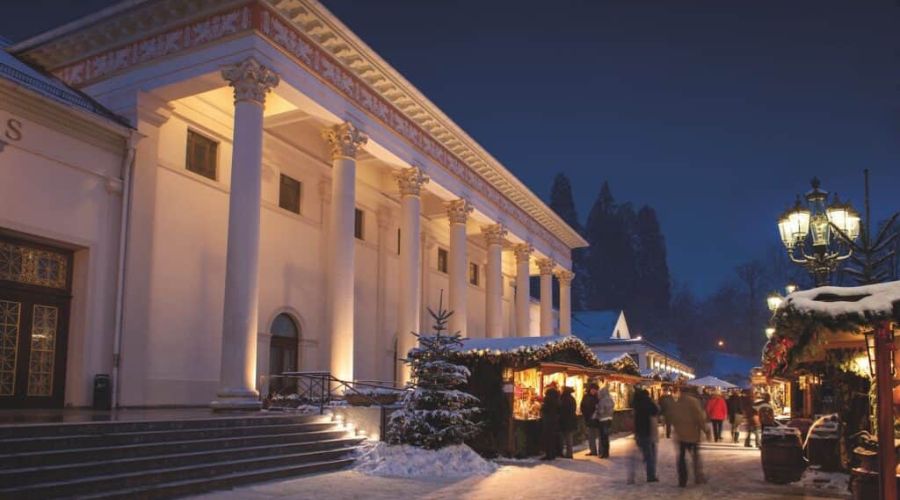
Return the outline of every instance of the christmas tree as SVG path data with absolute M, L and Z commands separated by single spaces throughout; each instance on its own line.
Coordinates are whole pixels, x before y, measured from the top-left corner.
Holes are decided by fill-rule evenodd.
M 437 313 L 430 309 L 427 310 L 435 322 L 434 335 L 418 335 L 419 345 L 410 350 L 405 361 L 411 368 L 411 378 L 403 402 L 403 407 L 391 416 L 388 428 L 388 442 L 392 444 L 407 444 L 428 449 L 438 449 L 446 446 L 461 444 L 468 438 L 475 436 L 480 426 L 473 419 L 479 412 L 478 399 L 460 389 L 467 383 L 470 372 L 465 366 L 457 365 L 449 361 L 451 353 L 463 344 L 459 333 L 446 333 L 448 320 L 452 313 L 442 309 L 442 300 Z

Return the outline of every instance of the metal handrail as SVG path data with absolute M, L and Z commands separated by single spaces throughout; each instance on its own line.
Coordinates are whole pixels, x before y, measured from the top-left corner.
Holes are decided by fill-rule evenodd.
M 358 390 L 355 386 L 369 387 L 379 389 L 394 389 L 399 393 L 404 389 L 397 389 L 374 383 L 380 381 L 347 381 L 336 378 L 328 371 L 296 371 L 294 372 L 284 372 L 278 375 L 272 375 L 271 378 L 280 378 L 302 380 L 307 381 L 305 394 L 311 392 L 314 388 L 318 388 L 318 397 L 311 400 L 318 401 L 319 413 L 324 414 L 325 405 L 335 399 L 335 392 L 342 388 L 344 389 L 343 393 L 346 394 L 348 390 L 359 396 L 374 406 L 385 406 L 373 398 Z M 298 396 L 300 391 L 298 383 Z

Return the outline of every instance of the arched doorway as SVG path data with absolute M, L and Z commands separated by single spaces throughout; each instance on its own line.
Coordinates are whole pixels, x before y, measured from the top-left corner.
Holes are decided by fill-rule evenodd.
M 274 393 L 288 392 L 295 388 L 296 382 L 272 376 L 291 371 L 297 371 L 297 364 L 299 347 L 300 329 L 296 320 L 290 314 L 282 313 L 277 315 L 273 321 L 270 329 L 271 337 L 269 353 L 269 373 L 270 377 L 269 392 Z

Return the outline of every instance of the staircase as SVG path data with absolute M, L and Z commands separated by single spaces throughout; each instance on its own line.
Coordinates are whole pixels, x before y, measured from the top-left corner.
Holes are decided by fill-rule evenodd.
M 253 415 L 175 420 L 0 426 L 0 499 L 51 498 L 167 498 L 232 487 L 236 485 L 341 468 L 353 463 L 352 453 L 362 440 L 331 421 L 329 416 L 265 416 Z

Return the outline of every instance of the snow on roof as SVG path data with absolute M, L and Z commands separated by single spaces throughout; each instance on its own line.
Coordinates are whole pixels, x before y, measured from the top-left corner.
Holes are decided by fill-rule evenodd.
M 706 376 L 704 377 L 688 381 L 687 384 L 695 386 L 704 387 L 712 387 L 722 389 L 736 388 L 737 386 L 728 382 L 713 376 Z
M 785 299 L 785 304 L 778 312 L 782 314 L 793 312 L 804 314 L 825 316 L 835 319 L 839 318 L 860 321 L 891 318 L 900 322 L 900 281 L 885 283 L 854 287 L 844 287 L 826 286 L 792 293 Z
M 30 66 L 6 51 L 0 45 L 0 78 L 10 81 L 44 97 L 63 105 L 92 113 L 122 125 L 128 126 L 126 120 L 108 110 L 88 96 L 70 87 L 60 80 Z
M 518 350 L 535 349 L 559 342 L 567 338 L 572 338 L 568 336 L 553 335 L 555 336 L 525 337 L 491 338 L 465 339 L 462 342 L 462 346 L 457 349 L 461 352 L 468 352 L 484 350 L 498 353 L 509 352 L 514 352 Z
M 633 361 L 633 358 L 626 353 L 604 352 L 599 352 L 595 354 L 599 360 L 603 363 L 608 364 L 615 363 L 629 359 Z

